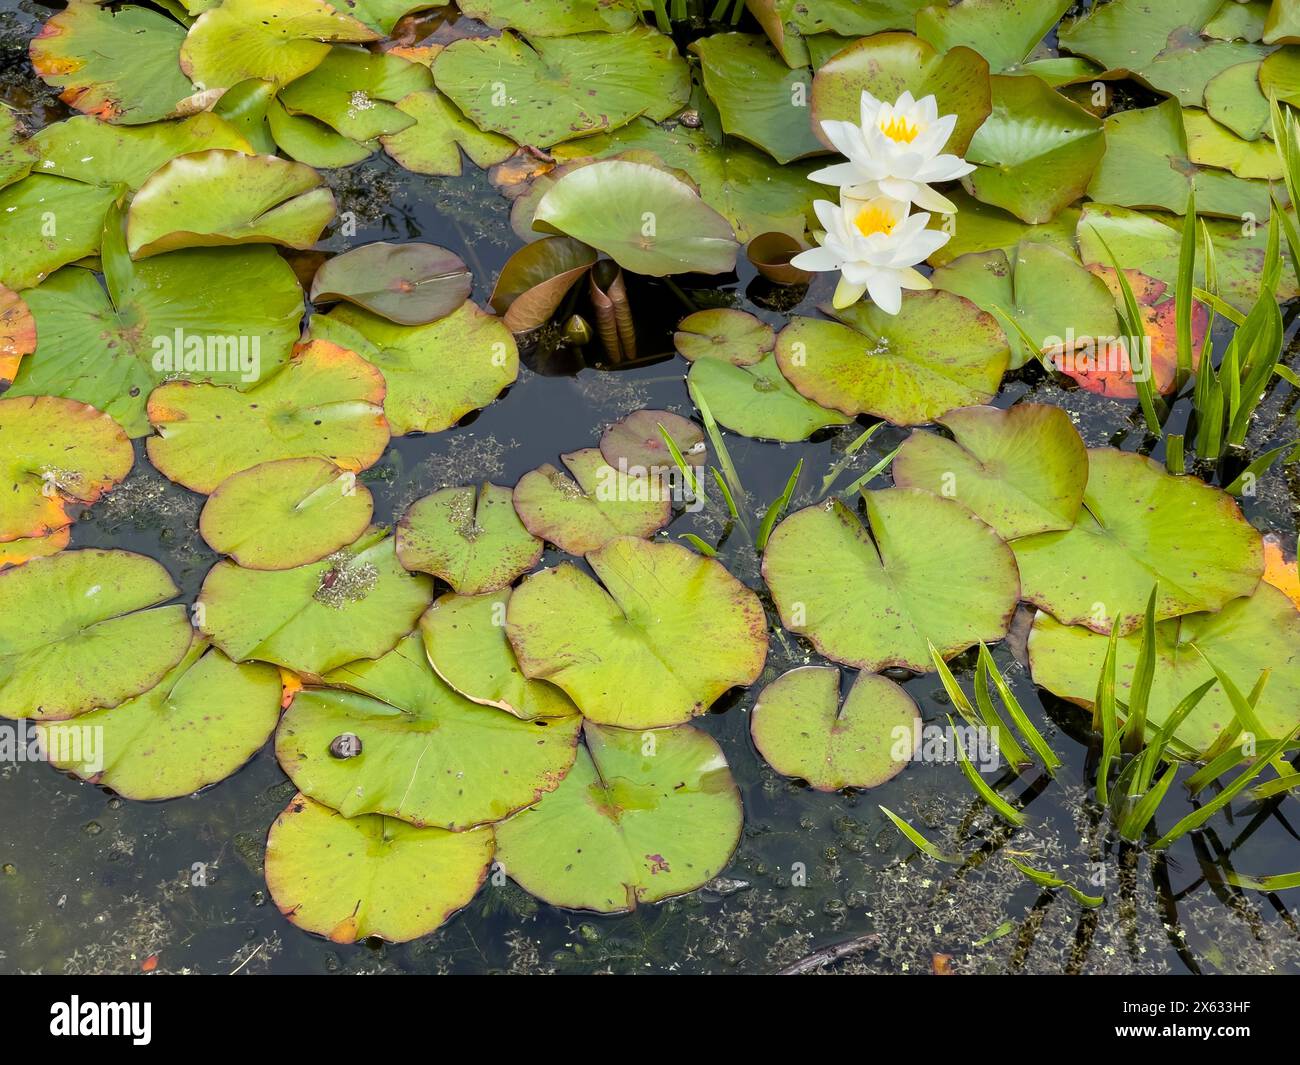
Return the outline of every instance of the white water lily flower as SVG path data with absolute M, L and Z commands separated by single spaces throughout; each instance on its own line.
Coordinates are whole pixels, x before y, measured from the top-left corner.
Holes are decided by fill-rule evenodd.
M 941 154 L 955 127 L 957 115 L 938 116 L 936 99 L 932 94 L 916 102 L 907 90 L 892 104 L 882 102 L 864 90 L 861 99 L 861 126 L 845 121 L 824 120 L 820 125 L 833 145 L 849 161 L 828 166 L 809 175 L 811 180 L 840 187 L 846 195 L 865 200 L 883 195 L 915 204 L 924 209 L 950 214 L 957 210 L 954 204 L 929 186 L 933 183 L 958 179 L 976 168 L 954 154 Z
M 791 266 L 815 272 L 838 270 L 843 274 L 832 301 L 836 309 L 846 308 L 867 293 L 880 308 L 891 315 L 901 310 L 902 289 L 921 290 L 931 288 L 930 281 L 914 268 L 949 240 L 949 233 L 926 228 L 931 216 L 927 213 L 909 215 L 910 203 L 881 195 L 862 201 L 845 196 L 840 205 L 824 200 L 814 202 L 814 209 L 825 230 L 819 247 L 792 257 Z

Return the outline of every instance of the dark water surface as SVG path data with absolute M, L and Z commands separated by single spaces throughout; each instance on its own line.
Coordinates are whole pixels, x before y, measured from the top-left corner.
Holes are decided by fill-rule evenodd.
M 873 945 L 837 967 L 857 971 L 928 972 L 937 965 L 968 972 L 1300 972 L 1300 931 L 1291 912 L 1296 894 L 1243 893 L 1222 883 L 1224 865 L 1258 876 L 1300 868 L 1293 805 L 1238 803 L 1196 842 L 1184 840 L 1160 860 L 1106 841 L 1104 813 L 1086 801 L 1092 770 L 1085 714 L 1036 690 L 1008 640 L 993 651 L 1017 696 L 1066 763 L 1054 781 L 1028 774 L 1005 790 L 1025 802 L 1029 824 L 1014 832 L 990 817 L 954 764 L 917 764 L 871 792 L 825 795 L 780 777 L 761 761 L 748 736 L 748 713 L 761 686 L 794 665 L 820 661 L 796 637 L 775 634 L 765 675 L 751 691 L 733 693 L 697 722 L 721 743 L 743 795 L 746 831 L 729 868 L 703 892 L 616 918 L 573 913 L 540 904 L 510 883 L 485 885 L 469 907 L 436 934 L 411 944 L 338 947 L 291 927 L 267 896 L 261 866 L 266 830 L 294 792 L 268 747 L 234 777 L 193 797 L 151 804 L 129 802 L 39 764 L 0 764 L 0 972 L 193 972 L 774 971 L 824 946 L 873 933 Z M 640 406 L 694 413 L 669 333 L 685 308 L 661 286 L 633 288 L 642 352 L 664 355 L 631 368 L 549 376 L 528 368 L 500 401 L 447 433 L 397 439 L 381 463 L 362 477 L 376 496 L 376 521 L 393 522 L 411 501 L 442 486 L 488 480 L 505 485 L 562 452 L 594 445 L 603 426 Z M 504 202 L 477 170 L 457 180 L 407 174 L 381 154 L 356 167 L 327 174 L 344 210 L 356 212 L 357 233 L 324 242 L 331 252 L 375 240 L 426 240 L 449 247 L 473 265 L 480 304 L 516 241 Z M 215 558 L 194 530 L 202 499 L 168 482 L 148 464 L 140 441 L 131 478 L 82 517 L 71 546 L 129 548 L 163 560 L 191 602 Z M 868 421 L 797 446 L 762 443 L 726 434 L 743 483 L 759 513 L 780 491 L 799 457 L 806 462 L 794 508 L 818 498 L 824 473 Z M 1089 445 L 1142 446 L 1137 408 L 1060 386 L 1036 370 L 1009 377 L 997 402 L 1005 406 L 1029 396 L 1067 408 Z M 39 121 L 65 113 L 29 70 L 24 48 L 48 10 L 27 0 L 0 0 L 0 96 Z M 1294 549 L 1299 486 L 1274 468 L 1244 504 L 1251 522 Z M 1295 393 L 1280 384 L 1263 406 L 1249 444 L 1255 453 L 1294 437 Z M 768 286 L 748 272 L 717 290 L 688 290 L 700 306 L 731 302 L 779 326 L 784 316 L 762 305 Z M 1030 884 L 1003 856 L 1008 854 L 1107 896 L 1106 907 L 1093 911 Z M 974 855 L 964 867 L 942 866 L 916 854 L 878 810 L 886 804 L 945 847 Z M 718 553 L 731 571 L 761 593 L 756 554 L 741 530 L 734 530 Z M 724 531 L 725 509 L 713 496 L 703 513 L 677 515 L 667 534 L 694 533 L 713 543 Z M 899 444 L 906 432 L 886 426 L 849 464 L 837 483 L 841 489 Z M 934 674 L 906 682 L 927 723 L 943 723 L 950 709 Z M 1175 785 L 1157 821 L 1161 832 L 1192 807 Z M 799 309 L 829 297 L 829 282 L 815 286 Z M 969 690 L 973 655 L 952 663 Z

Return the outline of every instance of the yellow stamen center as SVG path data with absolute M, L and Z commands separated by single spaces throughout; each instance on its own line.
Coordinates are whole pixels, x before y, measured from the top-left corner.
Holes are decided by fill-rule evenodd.
M 921 133 L 920 126 L 909 122 L 906 118 L 895 114 L 887 123 L 882 122 L 880 126 L 881 132 L 888 138 L 896 142 L 910 143 Z
M 897 220 L 891 210 L 874 203 L 870 203 L 863 207 L 856 215 L 854 223 L 859 232 L 865 237 L 880 233 L 888 235 L 892 232 Z

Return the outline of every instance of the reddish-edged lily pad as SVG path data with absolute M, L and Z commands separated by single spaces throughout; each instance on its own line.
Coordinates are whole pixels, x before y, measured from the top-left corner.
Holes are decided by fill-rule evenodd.
M 663 473 L 676 470 L 676 462 L 659 428 L 665 430 L 688 464 L 698 467 L 702 464 L 706 449 L 703 430 L 691 420 L 670 412 L 646 409 L 635 411 L 608 427 L 602 435 L 599 447 L 604 460 L 615 468 L 633 472 Z
M 430 323 L 460 308 L 469 297 L 472 289 L 472 277 L 464 262 L 453 253 L 436 245 L 421 243 L 399 244 L 376 242 L 346 252 L 327 261 L 316 274 L 311 289 L 310 298 L 314 304 L 342 301 L 350 302 L 400 325 L 414 326 Z
M 0 386 L 10 383 L 16 375 L 21 359 L 35 351 L 37 342 L 36 324 L 29 307 L 19 295 L 0 284 Z

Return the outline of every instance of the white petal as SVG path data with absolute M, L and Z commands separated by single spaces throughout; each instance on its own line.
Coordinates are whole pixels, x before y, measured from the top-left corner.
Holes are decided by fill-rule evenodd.
M 889 315 L 896 315 L 901 308 L 902 296 L 902 289 L 897 280 L 889 274 L 883 271 L 875 274 L 867 286 L 867 290 L 873 302 Z
M 880 180 L 878 184 L 881 192 L 891 198 L 911 202 L 915 193 L 916 185 L 913 181 L 891 177 Z
M 931 280 L 912 268 L 906 268 L 898 272 L 898 282 L 902 288 L 910 290 L 929 290 L 932 286 Z
M 841 214 L 839 206 L 834 202 L 827 200 L 815 200 L 813 204 L 814 213 L 825 229 L 829 232 L 834 232 L 841 221 Z
M 839 186 L 850 185 L 860 180 L 860 170 L 852 163 L 845 162 L 833 164 L 809 174 L 809 180 L 820 183 Z
M 975 166 L 953 155 L 940 155 L 926 162 L 914 175 L 916 180 L 931 183 L 954 180 L 974 171 Z
M 916 191 L 913 195 L 913 201 L 919 206 L 927 210 L 947 214 L 954 214 L 957 210 L 956 205 L 935 190 L 924 184 L 916 185 Z
M 841 264 L 839 255 L 831 249 L 824 246 L 804 251 L 791 258 L 790 264 L 800 269 L 815 272 L 822 272 L 839 269 Z
M 845 309 L 858 301 L 866 290 L 867 286 L 863 284 L 853 284 L 843 277 L 837 286 L 832 302 L 835 309 Z

